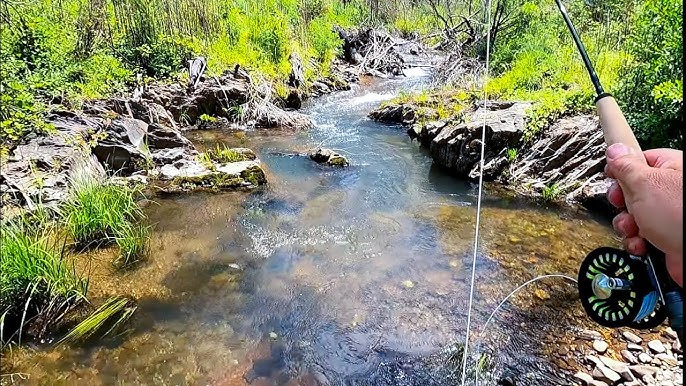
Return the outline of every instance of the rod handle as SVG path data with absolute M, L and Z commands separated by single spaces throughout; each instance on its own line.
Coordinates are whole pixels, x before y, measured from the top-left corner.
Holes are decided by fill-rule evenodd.
M 605 93 L 596 98 L 596 106 L 598 115 L 600 120 L 600 124 L 604 135 L 605 141 L 608 146 L 617 143 L 622 143 L 631 148 L 639 154 L 641 154 L 642 150 L 627 121 L 614 98 L 609 94 Z

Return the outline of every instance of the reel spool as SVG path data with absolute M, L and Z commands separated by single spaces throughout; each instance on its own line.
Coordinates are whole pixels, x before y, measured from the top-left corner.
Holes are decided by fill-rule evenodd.
M 578 275 L 578 288 L 581 303 L 588 316 L 597 323 L 606 327 L 621 327 L 625 326 L 640 329 L 649 329 L 661 324 L 667 317 L 665 307 L 661 304 L 655 276 L 648 264 L 644 259 L 631 255 L 627 252 L 616 248 L 601 247 L 588 254 L 582 263 Z

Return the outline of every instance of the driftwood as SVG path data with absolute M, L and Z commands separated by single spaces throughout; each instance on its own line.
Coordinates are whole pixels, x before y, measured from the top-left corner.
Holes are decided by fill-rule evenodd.
M 376 29 L 369 28 L 358 31 L 347 31 L 339 27 L 334 28 L 343 42 L 344 59 L 348 62 L 359 66 L 361 70 L 374 71 L 396 75 L 401 75 L 404 64 L 404 60 L 396 48 L 396 41 L 391 35 L 384 31 Z

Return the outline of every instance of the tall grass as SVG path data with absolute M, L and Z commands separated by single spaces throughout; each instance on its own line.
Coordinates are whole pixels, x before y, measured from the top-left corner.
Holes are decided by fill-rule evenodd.
M 66 312 L 85 298 L 88 286 L 88 282 L 77 275 L 64 258 L 65 248 L 57 234 L 44 224 L 30 225 L 25 217 L 17 217 L 0 225 L 0 344 L 4 345 L 18 337 L 20 342 L 24 331 L 29 327 L 32 335 L 39 338 L 52 326 L 59 322 Z
M 68 233 L 72 238 L 78 248 L 86 248 L 116 242 L 120 249 L 120 255 L 115 261 L 116 265 L 127 266 L 145 256 L 149 237 L 149 227 L 141 224 L 145 219 L 145 215 L 135 200 L 137 192 L 128 186 L 114 184 L 106 181 L 97 170 L 90 169 L 86 166 L 75 168 L 70 180 L 70 196 L 61 209 L 63 221 Z
M 118 330 L 133 314 L 137 308 L 132 301 L 126 298 L 118 297 L 112 297 L 106 301 L 88 317 L 81 322 L 67 333 L 57 344 L 67 344 L 76 342 L 86 340 L 94 336 L 97 332 L 101 332 L 100 337 L 104 337 Z

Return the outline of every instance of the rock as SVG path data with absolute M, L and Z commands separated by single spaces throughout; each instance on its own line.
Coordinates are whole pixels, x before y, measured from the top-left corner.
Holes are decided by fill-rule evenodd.
M 652 375 L 656 374 L 659 369 L 659 368 L 651 366 L 645 365 L 631 365 L 633 366 L 629 366 L 630 371 L 637 377 L 640 378 L 644 377 L 646 375 Z
M 646 375 L 641 378 L 645 384 L 652 385 L 654 384 L 656 380 L 655 379 L 652 375 Z
M 580 380 L 584 385 L 589 386 L 608 386 L 608 384 L 602 381 L 594 379 L 591 375 L 582 372 L 578 372 L 573 376 L 576 378 Z
M 348 166 L 348 162 L 347 159 L 334 151 L 330 149 L 320 148 L 308 152 L 309 158 L 316 162 L 321 164 L 325 163 L 330 166 Z
M 654 339 L 656 340 L 651 340 L 648 344 L 649 349 L 655 353 L 662 353 L 666 350 L 663 344 L 660 340 Z
M 682 348 L 681 344 L 679 340 L 675 340 L 672 345 L 672 350 L 677 353 L 682 353 Z
M 297 89 L 301 87 L 304 83 L 304 70 L 303 66 L 302 61 L 297 53 L 294 52 L 289 55 L 289 60 L 291 67 L 291 71 L 289 75 L 288 81 L 288 85 Z
M 628 350 L 621 350 L 621 356 L 628 362 L 632 364 L 636 364 L 638 363 L 638 359 L 636 358 L 634 354 L 630 353 L 632 352 Z
M 677 361 L 675 357 L 669 354 L 665 353 L 660 353 L 655 355 L 655 358 L 659 360 L 664 364 L 668 366 L 675 366 L 677 365 Z
M 652 357 L 646 353 L 643 353 L 643 352 L 639 354 L 638 358 L 641 363 L 649 363 L 652 361 Z
M 622 362 L 615 360 L 605 356 L 601 356 L 600 359 L 601 362 L 610 369 L 619 374 L 623 379 L 627 381 L 631 381 L 635 380 L 635 378 L 626 364 Z
M 673 339 L 678 339 L 678 336 L 676 332 L 670 327 L 666 327 L 664 331 L 664 334 L 669 337 Z
M 596 340 L 594 341 L 593 342 L 593 347 L 595 351 L 599 353 L 603 353 L 607 350 L 608 346 L 608 344 L 604 341 L 600 340 Z
M 302 106 L 302 98 L 303 100 L 301 93 L 296 89 L 291 89 L 285 101 L 285 104 L 287 108 L 296 109 L 300 109 Z
M 389 123 L 394 123 L 406 125 L 410 125 L 416 122 L 417 116 L 416 109 L 418 108 L 411 104 L 401 103 L 399 104 L 389 104 L 384 106 L 369 113 L 368 117 L 378 122 Z
M 622 378 L 619 374 L 600 363 L 600 364 L 596 366 L 592 373 L 593 377 L 598 380 L 611 384 L 618 382 Z
M 594 340 L 602 340 L 604 339 L 602 334 L 600 334 L 600 332 L 592 330 L 584 329 L 579 332 L 578 337 L 582 339 L 593 341 Z
M 622 331 L 622 336 L 628 341 L 635 344 L 641 344 L 642 342 L 642 338 L 641 338 L 635 334 L 630 331 Z
M 628 349 L 632 351 L 643 351 L 642 345 L 641 347 L 640 345 L 633 343 L 628 343 L 627 346 Z
M 149 148 L 157 149 L 174 148 L 182 147 L 191 148 L 193 147 L 192 143 L 177 130 L 167 127 L 161 125 L 156 123 L 153 123 L 147 126 L 147 134 L 145 138 L 146 143 Z

